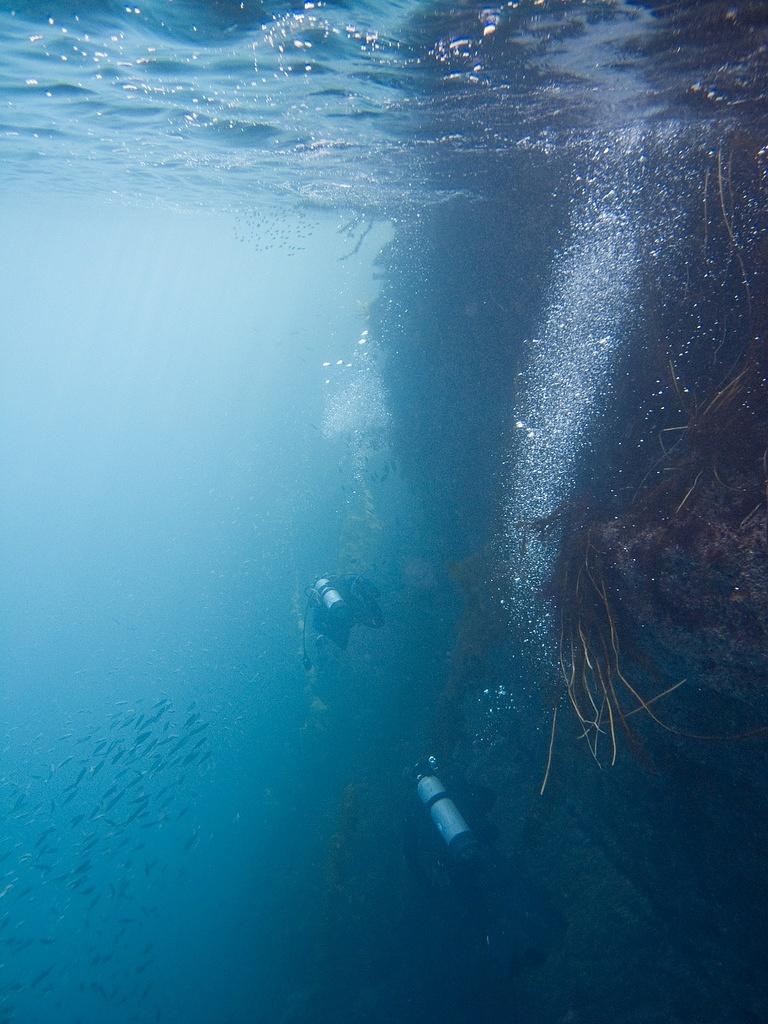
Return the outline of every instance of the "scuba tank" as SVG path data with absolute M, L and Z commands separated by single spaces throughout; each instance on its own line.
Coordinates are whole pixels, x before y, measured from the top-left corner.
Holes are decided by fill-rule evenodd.
M 437 775 L 437 760 L 431 755 L 423 762 L 416 766 L 417 794 L 421 802 L 429 811 L 431 819 L 447 848 L 451 861 L 455 864 L 465 864 L 475 859 L 479 850 L 477 839 Z
M 328 613 L 334 612 L 336 615 L 340 612 L 342 608 L 346 610 L 346 604 L 338 590 L 334 588 L 330 580 L 326 578 L 321 578 L 317 580 L 312 589 L 314 592 L 313 596 L 318 604 L 323 606 Z
M 312 589 L 312 595 L 316 608 L 314 622 L 319 634 L 324 635 L 341 649 L 346 649 L 351 629 L 356 620 L 353 603 L 348 596 L 342 596 L 342 593 L 332 581 L 325 576 L 317 580 Z

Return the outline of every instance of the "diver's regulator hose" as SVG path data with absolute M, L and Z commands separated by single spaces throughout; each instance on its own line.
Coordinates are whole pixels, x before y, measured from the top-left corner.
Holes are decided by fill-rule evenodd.
M 312 667 L 312 662 L 307 653 L 306 639 L 307 627 L 307 622 L 312 602 L 312 593 L 310 589 L 307 594 L 307 598 L 305 608 L 302 633 L 303 667 L 308 672 Z

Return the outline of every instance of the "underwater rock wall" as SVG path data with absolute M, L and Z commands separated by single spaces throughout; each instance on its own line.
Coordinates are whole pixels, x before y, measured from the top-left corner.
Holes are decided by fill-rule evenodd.
M 647 703 L 687 674 L 686 684 L 649 706 L 674 732 L 659 725 L 626 690 L 613 769 L 606 722 L 595 756 L 557 678 L 536 693 L 521 673 L 517 636 L 499 629 L 477 594 L 495 601 L 499 581 L 492 538 L 499 524 L 504 435 L 521 359 L 516 342 L 530 333 L 546 289 L 549 258 L 564 229 L 565 209 L 541 203 L 552 221 L 549 232 L 515 235 L 513 259 L 490 210 L 469 203 L 438 211 L 416 233 L 405 232 L 390 252 L 393 280 L 378 311 L 390 347 L 384 370 L 393 398 L 393 430 L 404 472 L 417 490 L 440 537 L 444 586 L 454 597 L 454 615 L 432 623 L 445 645 L 447 658 L 433 666 L 418 717 L 403 724 L 415 746 L 420 733 L 442 741 L 446 773 L 474 827 L 488 831 L 485 872 L 465 890 L 438 869 L 423 869 L 429 837 L 417 832 L 417 871 L 392 843 L 413 796 L 407 784 L 386 783 L 389 799 L 362 811 L 345 862 L 345 893 L 333 926 L 345 963 L 325 991 L 325 1021 L 338 1014 L 340 994 L 354 989 L 356 1002 L 346 1017 L 498 1021 L 513 1012 L 524 1018 L 580 1024 L 760 1020 L 764 1003 L 757 975 L 766 932 L 757 907 L 765 894 L 760 857 L 768 836 L 754 809 L 765 801 L 764 752 L 757 736 L 746 742 L 696 741 L 684 732 L 742 731 L 758 725 L 765 666 L 763 450 L 767 448 L 762 350 L 764 327 L 748 309 L 742 268 L 730 236 L 756 239 L 754 250 L 739 250 L 754 294 L 764 294 L 763 228 L 750 218 L 758 207 L 755 175 L 739 184 L 739 156 L 731 162 L 731 187 L 740 212 L 720 197 L 717 154 L 701 149 L 694 188 L 679 195 L 692 231 L 681 261 L 662 283 L 649 273 L 642 297 L 643 319 L 619 368 L 613 397 L 572 504 L 563 512 L 560 564 L 583 555 L 587 541 L 598 553 L 605 594 L 615 618 L 623 674 Z M 538 796 L 551 734 L 544 713 L 553 693 L 562 699 L 546 794 Z M 547 593 L 558 611 L 574 597 L 555 575 Z M 596 610 L 611 662 L 611 630 L 600 598 Z M 501 316 L 496 303 L 505 276 L 510 316 Z M 510 260 L 489 259 L 489 237 Z M 727 147 L 719 156 L 721 176 L 731 156 Z M 495 795 L 490 812 L 478 791 Z M 477 252 L 467 253 L 466 238 L 477 238 Z M 752 350 L 749 377 L 738 377 Z M 522 265 L 537 269 L 525 280 Z
M 743 741 L 692 737 L 759 730 L 765 720 L 766 518 L 765 272 L 764 163 L 757 140 L 736 132 L 697 136 L 679 165 L 668 169 L 680 218 L 673 234 L 681 241 L 671 268 L 649 244 L 635 297 L 642 314 L 622 350 L 606 412 L 576 473 L 572 497 L 559 512 L 560 552 L 542 598 L 575 641 L 575 663 L 597 703 L 592 721 L 582 721 L 568 700 L 568 680 L 520 658 L 521 641 L 499 610 L 504 479 L 519 468 L 505 456 L 524 338 L 530 338 L 545 306 L 555 253 L 568 244 L 570 159 L 510 167 L 481 202 L 467 197 L 424 211 L 409 225 L 400 224 L 385 259 L 384 291 L 372 318 L 386 351 L 381 372 L 391 398 L 393 446 L 403 474 L 423 505 L 439 601 L 422 603 L 424 635 L 402 654 L 402 683 L 393 694 L 392 718 L 357 787 L 342 793 L 327 873 L 334 903 L 327 924 L 333 961 L 324 960 L 310 1004 L 314 1021 L 500 1021 L 510 1017 L 568 1024 L 755 1024 L 766 1017 L 762 964 L 767 935 L 762 909 L 767 893 L 761 854 L 767 848 L 765 744 L 758 733 Z M 428 743 L 438 743 L 447 779 L 473 827 L 484 837 L 484 867 L 475 879 L 457 885 L 442 864 L 408 781 L 394 774 Z M 674 55 L 698 8 L 681 4 L 655 38 L 659 58 L 672 61 L 677 84 L 658 83 L 656 98 L 700 106 L 708 78 Z M 724 5 L 706 4 L 707 32 L 732 30 Z M 736 10 L 737 46 L 757 32 L 747 3 Z M 597 664 L 611 676 L 589 675 Z
M 768 394 L 764 295 L 767 281 L 764 158 L 757 142 L 739 134 L 694 154 L 698 168 L 688 197 L 689 229 L 675 278 L 648 295 L 645 332 L 631 352 L 603 446 L 602 476 L 591 479 L 589 497 L 562 511 L 563 538 L 551 591 L 567 649 L 566 669 L 575 668 L 575 693 L 581 677 L 595 683 L 593 697 L 609 692 L 618 721 L 631 734 L 623 715 L 655 717 L 671 706 L 672 721 L 689 718 L 687 732 L 708 734 L 758 731 L 767 715 L 765 633 L 768 556 Z M 708 704 L 699 694 L 711 688 L 730 703 L 731 728 L 723 730 L 723 700 Z M 584 662 L 593 653 L 606 687 Z M 659 696 L 660 706 L 642 708 L 642 700 Z M 683 680 L 679 692 L 660 695 Z

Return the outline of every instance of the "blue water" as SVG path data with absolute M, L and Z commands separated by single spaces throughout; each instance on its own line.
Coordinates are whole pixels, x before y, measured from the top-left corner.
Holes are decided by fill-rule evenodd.
M 0 9 L 0 307 L 3 311 L 0 374 L 0 701 L 0 1023 L 257 1022 L 284 1024 L 373 1021 L 734 1024 L 764 1020 L 764 741 L 700 743 L 682 734 L 747 733 L 764 721 L 762 498 L 739 467 L 753 436 L 735 413 L 714 463 L 663 462 L 677 437 L 764 339 L 765 17 L 760 5 L 531 0 L 502 4 L 180 2 L 45 4 L 32 0 Z M 633 685 L 613 696 L 585 669 L 598 705 L 586 723 L 566 665 L 572 607 L 594 657 L 604 620 L 591 621 L 561 568 L 586 535 L 599 550 Z M 329 572 L 364 572 L 380 589 L 386 627 L 354 630 L 348 651 L 319 651 L 308 621 L 311 669 L 301 666 L 308 583 Z M 432 752 L 484 848 L 476 875 L 453 872 L 416 798 L 411 766 Z M 657 541 L 653 528 L 687 515 L 707 486 L 717 495 L 673 541 Z M 738 559 L 724 543 L 726 493 L 745 495 L 735 509 Z M 650 504 L 674 471 L 682 480 L 670 506 Z M 665 709 L 663 725 L 645 713 L 634 684 Z M 617 738 L 607 709 L 631 725 Z M 739 407 L 763 424 L 749 392 Z

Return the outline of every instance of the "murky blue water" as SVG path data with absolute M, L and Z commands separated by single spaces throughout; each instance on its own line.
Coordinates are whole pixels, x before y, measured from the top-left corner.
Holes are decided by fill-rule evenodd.
M 768 1012 L 763 975 L 765 639 L 765 316 L 765 5 L 539 0 L 499 4 L 182 2 L 43 4 L 33 0 L 0 10 L 1 460 L 0 693 L 0 1023 L 325 1021 L 760 1022 Z M 385 628 L 354 630 L 346 652 L 318 645 L 304 591 L 322 573 L 364 573 L 380 589 Z M 474 872 L 456 871 L 416 798 L 412 765 L 433 752 L 483 851 Z

